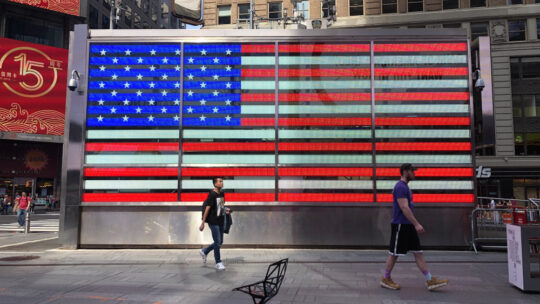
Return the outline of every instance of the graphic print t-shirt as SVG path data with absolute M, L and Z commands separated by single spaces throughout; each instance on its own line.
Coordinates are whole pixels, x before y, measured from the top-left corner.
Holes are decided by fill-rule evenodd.
M 392 224 L 412 224 L 405 216 L 402 211 L 399 205 L 398 200 L 400 198 L 407 198 L 409 207 L 413 213 L 414 211 L 413 198 L 412 193 L 410 189 L 406 183 L 401 180 L 395 185 L 393 192 L 393 215 Z
M 224 221 L 223 209 L 224 201 L 224 194 L 221 190 L 219 194 L 212 190 L 209 194 L 207 198 L 204 203 L 204 210 L 208 206 L 210 206 L 210 210 L 206 220 L 207 223 L 213 225 L 223 225 Z

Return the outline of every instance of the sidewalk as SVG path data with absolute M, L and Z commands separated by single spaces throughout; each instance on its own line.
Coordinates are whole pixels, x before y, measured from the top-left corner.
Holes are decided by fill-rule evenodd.
M 397 265 L 392 276 L 403 287 L 399 292 L 381 288 L 378 283 L 382 275 L 386 256 L 384 251 L 368 250 L 223 249 L 221 253 L 228 270 L 218 273 L 213 267 L 213 255 L 210 253 L 208 265 L 204 266 L 196 250 L 64 250 L 56 249 L 24 254 L 16 251 L 4 251 L 0 250 L 0 302 L 5 304 L 12 303 L 143 303 L 153 304 L 178 303 L 252 303 L 248 295 L 230 291 L 235 287 L 262 279 L 269 263 L 288 256 L 289 262 L 286 278 L 279 293 L 270 303 L 382 303 L 386 304 L 443 303 L 540 303 L 540 294 L 526 294 L 509 285 L 507 277 L 506 253 L 483 252 L 476 256 L 473 252 L 430 251 L 425 254 L 432 273 L 450 279 L 450 285 L 435 292 L 426 291 L 423 277 L 414 264 L 412 256 L 404 257 Z M 20 257 L 28 260 L 9 261 Z

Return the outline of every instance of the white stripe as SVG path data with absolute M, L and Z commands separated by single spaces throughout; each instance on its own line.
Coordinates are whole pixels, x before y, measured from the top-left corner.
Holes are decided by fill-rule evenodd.
M 241 108 L 241 113 L 244 114 L 270 114 L 274 115 L 276 110 L 274 105 L 242 105 Z
M 247 164 L 275 164 L 275 155 L 273 154 L 231 154 L 227 155 L 219 154 L 183 154 L 183 164 L 206 164 L 210 165 Z
M 410 55 L 388 56 L 381 56 L 375 55 L 374 60 L 376 64 L 432 64 L 439 64 L 462 63 L 467 63 L 467 55 Z
M 401 224 L 398 224 L 398 229 L 396 233 L 394 248 L 394 255 L 397 255 L 397 251 L 398 239 L 401 226 Z
M 166 154 L 162 155 L 150 154 L 113 154 L 109 155 L 105 154 L 101 154 L 99 155 L 86 155 L 86 164 L 96 165 L 103 164 L 149 164 L 155 165 L 156 164 L 173 164 L 178 165 L 178 154 Z
M 279 181 L 279 188 L 284 189 L 372 189 L 373 185 L 371 180 L 291 180 L 283 179 Z
M 279 65 L 343 65 L 369 64 L 370 64 L 370 56 L 279 56 Z
M 118 189 L 123 190 L 145 189 L 158 190 L 169 190 L 178 189 L 178 180 L 86 180 L 84 183 L 84 189 L 89 190 L 114 190 Z
M 242 56 L 241 59 L 241 64 L 244 65 L 275 65 L 275 57 L 273 56 Z
M 371 105 L 279 105 L 279 114 L 330 114 L 367 113 L 371 113 Z
M 224 183 L 224 189 L 275 189 L 275 181 L 273 177 L 270 177 L 264 181 L 263 177 L 256 177 L 259 179 L 232 179 L 234 180 L 227 179 Z M 204 189 L 208 188 L 212 186 L 208 180 L 182 180 L 182 189 Z
M 375 130 L 376 137 L 381 138 L 470 138 L 470 130 L 461 129 L 463 130 L 456 129 L 452 130 L 444 129 L 386 129 L 382 130 Z
M 376 162 L 383 164 L 400 164 L 404 163 L 427 164 L 471 164 L 471 155 L 409 155 L 382 155 L 378 154 L 380 155 L 376 155 Z
M 252 81 L 244 80 L 242 81 L 241 82 L 241 89 L 244 90 L 275 90 L 276 85 L 275 81 L 262 81 L 264 80 L 256 81 Z
M 434 105 L 427 104 L 425 105 L 375 105 L 375 113 L 469 113 L 469 106 L 457 104 L 457 105 L 444 104 Z
M 87 130 L 87 139 L 178 139 L 178 130 Z
M 468 88 L 468 81 L 464 79 L 451 79 L 449 80 L 379 80 L 375 81 L 375 88 L 431 88 Z
M 440 190 L 438 189 L 447 190 L 472 190 L 473 186 L 472 181 L 458 181 L 454 180 L 444 181 L 417 181 L 419 180 L 409 182 L 410 189 L 415 190 Z M 396 183 L 395 181 L 378 180 L 377 183 L 377 189 L 389 190 L 393 189 Z
M 217 138 L 224 139 L 264 139 L 275 140 L 275 129 L 263 129 L 241 130 L 228 129 L 226 130 L 202 129 L 184 129 L 183 134 L 184 138 L 195 139 L 213 139 Z
M 280 164 L 319 164 L 323 163 L 328 164 L 367 164 L 371 163 L 372 159 L 372 155 L 346 155 L 310 154 L 305 155 L 299 154 L 282 154 L 278 156 Z
M 310 139 L 338 138 L 371 138 L 371 130 L 307 130 L 285 129 L 279 129 L 279 138 L 282 139 L 303 139 L 301 138 Z

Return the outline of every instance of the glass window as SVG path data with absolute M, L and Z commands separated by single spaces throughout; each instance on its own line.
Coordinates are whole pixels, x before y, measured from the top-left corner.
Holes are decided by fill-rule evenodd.
M 111 6 L 110 1 L 112 0 L 103 0 L 103 6 L 108 10 L 112 9 L 111 8 Z
M 423 0 L 408 0 L 408 12 L 412 12 L 423 11 Z
M 248 3 L 246 4 L 238 4 L 238 19 L 242 19 L 246 20 L 250 18 L 249 9 L 250 11 L 250 4 Z
M 229 5 L 225 6 L 219 6 L 218 9 L 218 24 L 231 24 L 231 6 Z
M 324 0 L 322 3 L 322 14 L 324 18 L 326 18 L 332 15 L 332 13 L 331 11 L 334 6 L 335 8 L 336 3 L 335 0 Z
M 520 63 L 519 58 L 510 58 L 511 75 L 511 79 L 514 80 L 518 80 L 520 77 Z
M 471 40 L 474 40 L 480 36 L 487 36 L 489 35 L 488 28 L 488 22 L 480 22 L 478 23 L 472 23 L 470 24 L 471 34 Z
M 102 29 L 106 29 L 110 28 L 110 18 L 108 16 L 104 15 L 102 15 L 102 22 L 101 27 Z
M 523 0 L 507 0 L 507 4 L 510 5 L 514 5 L 523 4 Z
M 350 16 L 363 15 L 364 13 L 363 0 L 350 0 L 349 3 L 350 12 Z
M 508 23 L 508 33 L 509 41 L 521 41 L 526 40 L 526 20 L 509 20 Z
M 540 120 L 540 95 L 513 95 L 513 111 L 514 121 L 515 143 L 515 151 L 516 155 L 540 155 L 540 133 L 538 127 Z
M 132 23 L 132 12 L 131 7 L 127 7 L 125 11 L 125 15 L 124 20 L 125 24 L 129 27 L 131 27 Z
M 282 18 L 282 3 L 280 2 L 273 2 L 268 4 L 268 14 L 270 19 L 278 19 Z
M 461 28 L 461 23 L 452 23 L 450 24 L 443 24 L 443 28 Z
M 486 0 L 470 0 L 470 6 L 473 7 L 485 7 L 486 5 Z
M 57 47 L 64 47 L 64 33 L 63 26 L 60 24 L 53 23 L 49 21 L 18 15 L 6 15 L 6 33 L 4 37 L 38 44 L 42 44 Z
M 138 8 L 141 8 L 142 6 L 142 0 L 135 0 L 136 3 Z
M 540 39 L 540 19 L 536 19 L 537 31 L 537 38 Z M 536 3 L 540 3 L 539 1 L 540 1 L 540 0 L 538 0 Z
M 523 98 L 523 107 L 524 107 L 523 111 L 525 115 L 525 117 L 540 117 L 540 100 L 536 98 L 535 97 L 534 95 L 524 95 Z
M 99 27 L 99 12 L 96 8 L 91 5 L 90 4 L 89 11 L 89 25 L 90 29 L 98 29 Z
M 458 9 L 459 7 L 459 0 L 443 0 L 443 10 L 454 9 Z
M 521 58 L 521 68 L 522 78 L 540 78 L 540 57 L 523 57 L 525 58 Z
M 305 19 L 309 19 L 309 0 L 303 0 L 305 1 L 300 1 L 296 2 L 296 9 L 299 17 L 301 14 Z
M 397 0 L 382 0 L 382 13 L 385 14 L 393 13 L 397 13 Z

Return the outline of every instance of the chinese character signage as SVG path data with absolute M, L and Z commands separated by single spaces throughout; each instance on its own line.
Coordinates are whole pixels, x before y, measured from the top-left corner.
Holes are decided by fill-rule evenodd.
M 27 133 L 53 135 L 63 135 L 64 129 L 68 50 L 23 42 L 15 40 L 0 38 L 0 131 L 5 132 Z
M 9 0 L 9 1 L 28 5 L 46 9 L 58 12 L 72 15 L 79 16 L 79 0 Z

